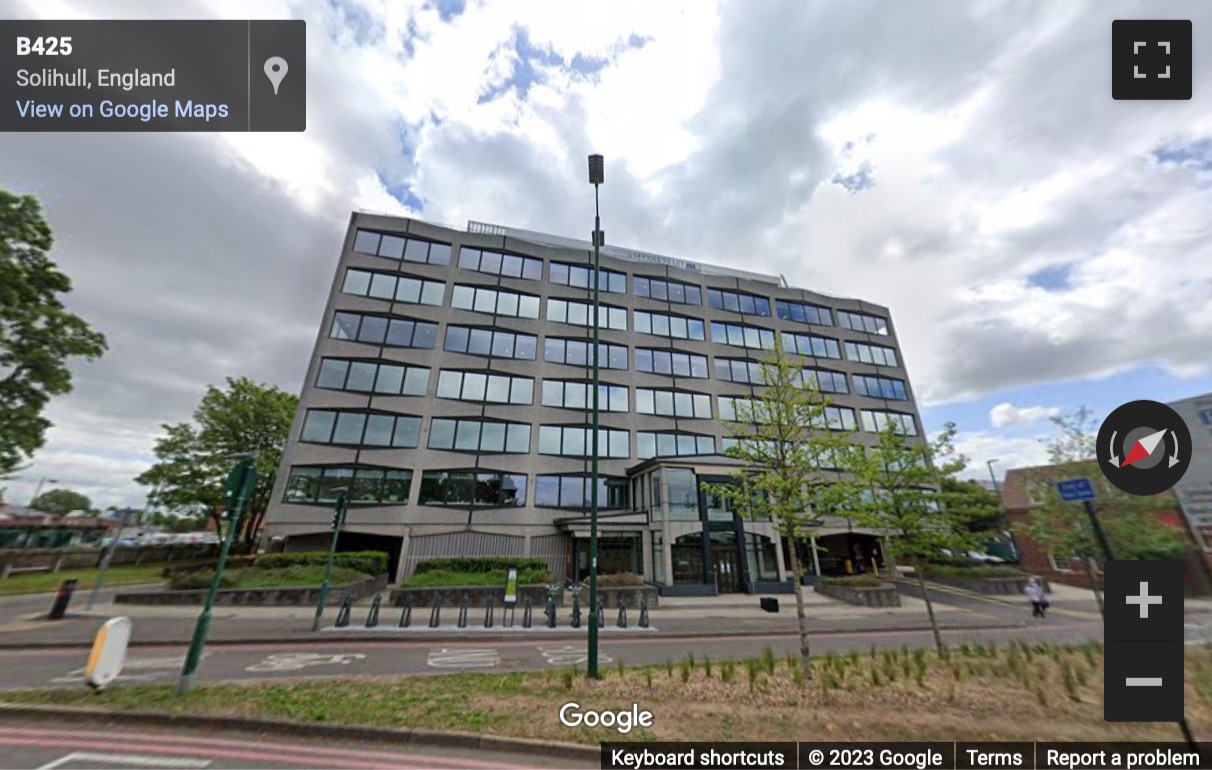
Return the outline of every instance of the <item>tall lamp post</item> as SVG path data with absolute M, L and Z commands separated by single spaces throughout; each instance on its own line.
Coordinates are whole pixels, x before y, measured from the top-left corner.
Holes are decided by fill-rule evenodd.
M 332 527 L 333 533 L 320 592 L 313 623 L 313 631 L 318 631 L 321 626 L 322 615 L 326 606 L 330 585 L 332 569 L 341 528 L 345 519 L 348 503 L 347 488 L 340 488 L 335 505 Z
M 53 483 L 59 483 L 59 480 L 46 477 L 41 477 L 35 489 L 34 495 L 30 500 L 31 504 L 37 500 L 40 497 L 43 486 L 48 482 Z
M 178 686 L 178 695 L 185 695 L 192 687 L 193 679 L 200 660 L 208 633 L 212 610 L 230 549 L 238 531 L 243 510 L 254 490 L 256 482 L 255 457 L 254 453 L 245 453 L 233 457 L 240 457 L 239 461 L 228 476 L 225 487 L 225 507 L 230 511 L 228 532 L 222 544 L 207 597 L 202 611 L 197 620 L 193 637 L 185 659 Z
M 599 198 L 599 186 L 604 183 L 604 157 L 599 154 L 591 154 L 588 158 L 589 181 L 595 188 L 595 225 L 592 237 L 594 252 L 593 295 L 592 440 L 592 477 L 590 517 L 589 616 L 587 655 L 587 676 L 592 679 L 598 679 L 598 598 L 597 587 L 599 454 L 599 287 L 600 251 L 604 238 L 600 225 Z

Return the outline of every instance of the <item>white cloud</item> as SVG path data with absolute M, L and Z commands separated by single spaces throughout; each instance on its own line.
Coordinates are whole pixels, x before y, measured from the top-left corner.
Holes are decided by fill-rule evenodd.
M 129 479 L 149 454 L 160 423 L 186 420 L 206 384 L 244 374 L 297 393 L 330 282 L 340 233 L 352 208 L 410 213 L 390 192 L 407 187 L 423 202 L 422 218 L 455 224 L 476 219 L 582 237 L 591 228 L 592 191 L 585 181 L 585 155 L 607 155 L 602 224 L 612 243 L 786 276 L 792 284 L 889 305 L 920 402 L 933 405 L 1034 384 L 1084 379 L 1153 364 L 1181 377 L 1207 373 L 1206 341 L 1212 336 L 1212 191 L 1198 168 L 1158 167 L 1152 149 L 1205 138 L 1212 128 L 1212 60 L 1196 58 L 1195 99 L 1139 105 L 1111 100 L 1105 89 L 1111 19 L 1144 15 L 1212 24 L 1212 6 L 1152 2 L 833 3 L 711 1 L 581 3 L 472 1 L 448 24 L 422 0 L 233 0 L 179 3 L 26 1 L 14 15 L 54 18 L 305 18 L 308 23 L 308 132 L 288 135 L 2 135 L 0 185 L 41 196 L 58 240 L 53 256 L 76 282 L 68 303 L 110 337 L 111 351 L 97 364 L 77 366 L 77 392 L 55 402 L 56 428 L 36 463 L 65 475 L 75 466 L 80 484 L 106 499 L 138 504 L 143 494 Z M 544 59 L 611 61 L 590 78 L 536 59 L 525 99 L 515 89 L 487 102 L 480 97 L 522 68 L 514 43 L 522 30 Z M 981 455 L 1043 459 L 1033 442 L 978 433 L 964 437 Z M 1046 417 L 1046 407 L 1014 407 L 1012 391 L 989 417 L 1006 428 Z M 829 180 L 870 167 L 875 186 L 853 194 Z M 1042 288 L 1032 275 L 1068 264 L 1065 283 Z M 355 6 L 373 20 L 377 34 L 363 36 Z
M 958 432 L 953 443 L 957 451 L 969 459 L 970 465 L 958 476 L 969 479 L 989 479 L 988 460 L 994 460 L 993 471 L 999 483 L 1008 469 L 1045 465 L 1048 461 L 1046 449 L 1040 440 L 1043 436 L 1027 436 L 1009 437 L 1003 434 L 979 431 Z
M 1057 415 L 1062 411 L 1059 407 L 1046 407 L 1042 406 L 1024 407 L 1018 407 L 1006 401 L 995 406 L 990 410 L 989 419 L 993 427 L 1000 428 L 1030 424 Z

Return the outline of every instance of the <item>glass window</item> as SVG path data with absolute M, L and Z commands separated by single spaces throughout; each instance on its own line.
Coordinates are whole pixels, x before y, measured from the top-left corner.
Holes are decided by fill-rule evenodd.
M 518 453 L 525 454 L 530 452 L 530 426 L 525 424 L 509 424 L 507 431 L 505 451 L 509 453 Z
M 404 250 L 405 242 L 405 238 L 385 234 L 379 247 L 378 256 L 397 260 L 401 259 Z
M 475 328 L 470 330 L 470 334 L 467 351 L 470 354 L 484 356 L 491 354 L 492 344 L 492 332 L 488 330 Z
M 306 417 L 300 440 L 305 442 L 328 443 L 331 437 L 337 413 L 331 411 L 309 410 Z
M 405 368 L 401 366 L 380 365 L 377 378 L 375 382 L 375 392 L 384 394 L 399 395 L 402 389 Z
M 510 378 L 503 376 L 489 376 L 487 380 L 485 395 L 484 400 L 495 403 L 509 403 L 510 399 Z
M 330 335 L 333 339 L 352 340 L 356 339 L 357 333 L 361 318 L 361 316 L 352 313 L 340 312 L 334 313 L 334 320 Z
M 500 273 L 503 255 L 497 252 L 485 251 L 481 253 L 480 261 L 474 269 L 487 273 L 496 274 Z
M 474 451 L 478 449 L 479 445 L 481 426 L 479 422 L 467 420 L 458 420 L 454 449 L 459 450 Z
M 406 245 L 403 257 L 408 261 L 423 263 L 428 262 L 429 243 L 425 241 L 410 239 Z
M 358 335 L 358 341 L 373 344 L 383 344 L 386 335 L 388 323 L 388 319 L 372 316 L 363 316 Z
M 323 359 L 317 377 L 316 386 L 322 388 L 343 389 L 350 362 L 336 359 Z
M 338 412 L 337 419 L 331 443 L 355 445 L 362 443 L 362 437 L 365 426 L 367 415 L 361 413 L 345 412 Z
M 369 290 L 372 274 L 361 270 L 347 269 L 342 290 L 345 293 L 361 296 L 365 296 Z
M 560 507 L 560 483 L 561 477 L 540 475 L 536 477 L 535 494 L 535 506 L 540 507 Z
M 428 368 L 416 367 L 408 367 L 406 371 L 403 389 L 403 395 L 417 395 L 422 396 L 426 395 L 430 370 Z
M 445 284 L 431 281 L 425 281 L 422 285 L 422 289 L 420 297 L 420 303 L 433 306 L 442 306 L 444 297 Z
M 485 422 L 482 427 L 480 449 L 486 452 L 503 452 L 505 448 L 506 425 L 503 423 L 489 422 Z
M 539 454 L 556 455 L 560 454 L 562 443 L 562 429 L 557 426 L 540 426 L 539 437 L 539 450 Z
M 350 371 L 346 386 L 347 391 L 368 392 L 372 390 L 375 382 L 377 371 L 377 365 L 369 362 L 353 362 L 350 367 Z
M 382 489 L 381 502 L 401 505 L 409 502 L 412 474 L 411 470 L 385 470 Z
M 440 418 L 432 418 L 431 423 L 428 447 L 432 449 L 452 449 L 454 445 L 454 441 L 456 422 L 455 420 Z
M 473 401 L 481 401 L 485 400 L 487 381 L 487 374 L 469 373 L 464 373 L 463 382 L 462 399 Z
M 397 278 L 396 277 L 383 274 L 373 274 L 369 289 L 369 296 L 373 298 L 391 300 L 394 298 Z
M 322 468 L 292 467 L 284 493 L 284 502 L 297 503 L 306 503 L 315 501 L 320 483 Z
M 419 447 L 421 418 L 417 417 L 399 416 L 396 420 L 394 435 L 392 441 L 392 446 L 400 448 L 414 448 Z
M 629 431 L 615 430 L 608 431 L 609 456 L 613 458 L 620 458 L 625 459 L 630 457 L 630 435 Z
M 335 502 L 341 490 L 348 490 L 352 485 L 354 474 L 354 469 L 348 468 L 325 468 L 323 474 L 316 502 L 327 503 Z
M 376 255 L 381 237 L 379 233 L 358 229 L 356 233 L 353 247 L 353 251 L 360 253 L 372 255 Z
M 370 446 L 387 446 L 391 444 L 395 425 L 395 417 L 390 415 L 371 414 L 367 416 L 365 433 L 361 443 Z

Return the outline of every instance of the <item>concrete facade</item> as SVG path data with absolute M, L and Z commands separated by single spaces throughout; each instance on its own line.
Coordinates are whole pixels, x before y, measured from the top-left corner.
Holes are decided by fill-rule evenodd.
M 588 530 L 585 507 L 549 507 L 551 480 L 543 480 L 545 494 L 536 489 L 538 476 L 590 474 L 590 457 L 541 453 L 540 426 L 586 427 L 592 415 L 588 409 L 543 406 L 544 381 L 589 382 L 591 367 L 548 361 L 547 348 L 558 340 L 592 340 L 593 327 L 547 320 L 560 301 L 591 303 L 593 290 L 552 282 L 552 263 L 592 268 L 592 245 L 557 237 L 478 224 L 463 232 L 415 220 L 356 213 L 351 218 L 266 521 L 265 535 L 286 538 L 288 549 L 324 548 L 331 533 L 333 485 L 304 476 L 320 468 L 400 469 L 413 473 L 405 502 L 351 504 L 341 537 L 341 549 L 370 547 L 389 550 L 396 561 L 395 578 L 407 576 L 420 558 L 458 555 L 536 556 L 547 560 L 555 574 L 564 578 L 576 565 L 575 542 Z M 616 507 L 600 498 L 603 536 L 634 537 L 642 552 L 634 567 L 654 579 L 654 533 L 663 541 L 664 576 L 674 574 L 670 544 L 680 533 L 704 531 L 698 520 L 671 520 L 669 490 L 659 496 L 654 517 L 651 486 L 663 484 L 668 467 L 697 468 L 699 475 L 726 472 L 730 460 L 721 456 L 726 428 L 720 421 L 720 398 L 752 396 L 755 386 L 717 377 L 718 359 L 759 360 L 763 351 L 712 340 L 712 321 L 776 332 L 809 335 L 835 341 L 840 357 L 804 356 L 803 366 L 832 372 L 833 383 L 845 382 L 847 393 L 829 393 L 834 405 L 853 410 L 856 427 L 863 428 L 862 409 L 906 414 L 919 435 L 922 427 L 888 308 L 855 299 L 843 299 L 782 285 L 780 279 L 606 246 L 601 253 L 600 269 L 625 275 L 625 293 L 600 292 L 601 306 L 619 309 L 610 320 L 625 319 L 626 330 L 607 328 L 604 315 L 600 343 L 626 348 L 626 369 L 601 368 L 600 383 L 626 389 L 626 411 L 601 411 L 601 429 L 626 432 L 626 457 L 606 457 L 608 439 L 602 438 L 600 476 L 617 480 Z M 419 417 L 416 447 L 394 448 L 303 441 L 305 422 L 313 410 L 335 410 Z M 322 387 L 317 384 L 325 358 L 429 368 L 423 395 L 387 395 Z M 445 482 L 422 483 L 426 471 L 495 472 L 525 476 L 524 504 L 472 506 L 424 504 Z M 431 449 L 434 421 L 448 418 L 531 425 L 525 453 Z M 380 320 L 408 319 L 437 325 L 433 348 L 404 347 L 332 338 L 336 313 L 363 313 Z M 509 404 L 438 397 L 438 382 L 443 370 L 534 379 L 531 403 Z M 444 283 L 440 305 L 415 304 L 353 295 L 344 291 L 349 269 L 392 278 L 406 277 Z M 451 326 L 512 332 L 535 337 L 534 360 L 446 351 Z M 432 264 L 361 253 L 354 248 L 360 230 L 450 246 L 448 264 Z M 539 318 L 531 319 L 451 307 L 456 285 L 538 297 Z M 708 397 L 709 411 L 689 417 L 640 414 L 638 389 L 673 390 Z M 704 357 L 706 377 L 637 371 L 637 348 Z M 529 266 L 532 280 L 459 267 L 464 253 L 474 249 L 542 261 Z M 670 315 L 704 323 L 704 340 L 680 339 L 637 332 L 637 312 Z M 697 454 L 648 462 L 641 431 L 706 436 L 681 442 Z M 698 305 L 636 296 L 637 278 L 677 282 L 698 288 Z M 769 302 L 769 316 L 710 307 L 709 289 L 754 295 Z M 812 324 L 779 317 L 778 300 L 827 308 L 831 324 Z M 864 364 L 845 342 L 893 349 L 896 365 Z M 843 327 L 839 310 L 880 319 L 865 331 Z M 881 383 L 881 397 L 862 395 L 856 376 L 888 378 L 901 384 Z M 743 531 L 778 541 L 769 524 L 745 522 Z M 782 549 L 776 547 L 778 570 L 764 573 L 780 582 L 787 580 Z M 826 536 L 855 531 L 841 521 Z M 474 487 L 499 494 L 496 481 Z M 711 453 L 696 453 L 710 443 Z

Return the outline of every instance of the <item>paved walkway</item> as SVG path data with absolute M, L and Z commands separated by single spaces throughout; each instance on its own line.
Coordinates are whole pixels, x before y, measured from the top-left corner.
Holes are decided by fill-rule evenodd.
M 522 629 L 520 609 L 513 628 L 503 628 L 500 608 L 496 610 L 494 628 L 483 628 L 484 609 L 470 609 L 467 628 L 456 627 L 457 608 L 443 608 L 440 628 L 428 629 L 429 609 L 414 609 L 411 628 L 398 629 L 402 610 L 384 607 L 377 628 L 366 628 L 369 599 L 355 607 L 349 627 L 331 628 L 337 613 L 335 606 L 326 610 L 324 631 L 312 632 L 313 608 L 218 607 L 213 611 L 209 639 L 217 643 L 302 642 L 379 639 L 469 640 L 578 637 L 585 636 L 587 630 L 569 628 L 569 607 L 561 608 L 558 629 L 545 628 L 541 608 L 535 608 L 532 629 Z M 28 604 L 6 606 L 0 601 L 0 648 L 55 646 L 87 646 L 106 619 L 124 614 L 134 621 L 132 643 L 139 645 L 187 643 L 201 608 L 99 604 L 90 612 L 77 612 L 60 621 L 45 621 L 44 611 L 30 612 Z M 628 629 L 617 628 L 617 611 L 608 609 L 604 635 L 717 636 L 791 633 L 797 629 L 794 595 L 777 595 L 781 612 L 768 613 L 760 609 L 758 596 L 735 594 L 716 597 L 661 597 L 659 607 L 650 611 L 650 628 L 638 628 L 639 614 L 633 607 L 628 614 Z M 804 595 L 810 633 L 827 634 L 929 629 L 925 601 L 902 594 L 902 607 L 875 608 L 854 606 L 807 590 Z M 943 629 L 1013 628 L 1041 622 L 1032 619 L 1026 599 L 1015 596 L 986 596 L 931 583 L 930 592 L 937 620 Z M 1057 584 L 1050 595 L 1052 607 L 1046 622 L 1100 621 L 1101 617 L 1091 591 Z M 1212 600 L 1187 599 L 1189 636 L 1202 639 L 1212 632 Z

